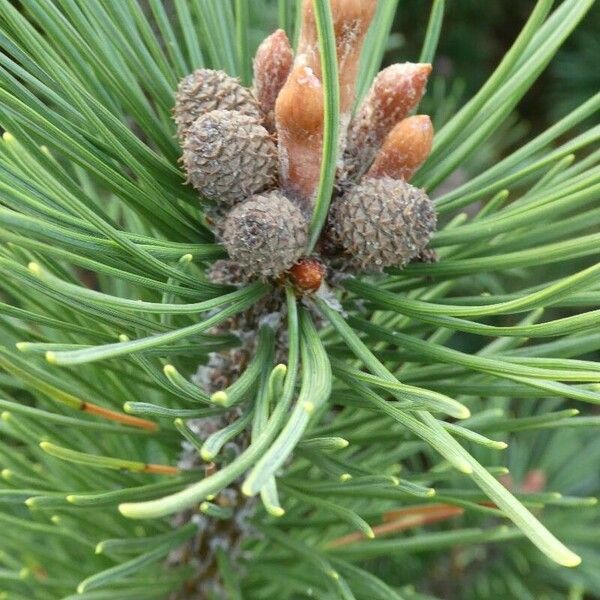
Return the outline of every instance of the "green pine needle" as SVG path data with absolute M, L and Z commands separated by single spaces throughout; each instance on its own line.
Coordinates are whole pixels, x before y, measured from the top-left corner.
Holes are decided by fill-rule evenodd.
M 252 57 L 259 42 L 279 25 L 297 42 L 301 0 L 162 0 L 114 2 L 0 0 L 0 509 L 0 599 L 168 598 L 202 575 L 197 563 L 209 555 L 211 574 L 230 598 L 420 600 L 442 590 L 463 599 L 592 597 L 598 590 L 597 549 L 600 442 L 594 405 L 600 404 L 600 209 L 595 205 L 600 191 L 600 126 L 591 121 L 600 107 L 600 94 L 591 95 L 545 130 L 525 133 L 514 111 L 592 7 L 593 0 L 538 0 L 511 46 L 475 95 L 464 102 L 446 80 L 434 71 L 423 103 L 437 125 L 432 153 L 412 182 L 433 195 L 440 223 L 431 243 L 440 260 L 334 281 L 316 296 L 299 298 L 290 284 L 253 282 L 236 288 L 212 282 L 208 270 L 227 254 L 209 228 L 205 203 L 185 181 L 171 112 L 178 80 L 198 68 L 222 69 L 251 87 Z M 447 31 L 444 0 L 433 0 L 412 24 L 409 7 L 392 0 L 378 3 L 360 62 L 356 103 L 365 96 L 383 60 L 432 62 Z M 325 111 L 321 174 L 310 226 L 308 250 L 313 252 L 326 222 L 338 165 L 340 96 L 334 22 L 330 2 L 306 0 L 314 13 L 319 43 Z M 270 299 L 274 291 L 283 298 L 281 316 L 262 319 L 251 356 L 239 354 L 246 334 L 228 330 L 228 323 Z M 214 361 L 238 354 L 239 377 L 201 388 Z M 425 31 L 412 57 L 388 34 L 398 24 L 406 39 Z M 245 528 L 238 541 L 226 537 L 229 527 Z

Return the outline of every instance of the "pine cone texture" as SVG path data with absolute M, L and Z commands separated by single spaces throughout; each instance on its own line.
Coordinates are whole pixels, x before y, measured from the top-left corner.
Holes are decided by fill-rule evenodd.
M 251 117 L 230 111 L 218 110 L 199 117 L 192 126 L 184 144 L 183 161 L 190 182 L 204 197 L 215 200 L 227 206 L 231 206 L 275 184 L 277 175 L 277 149 L 268 132 Z
M 366 179 L 348 191 L 332 208 L 330 220 L 333 235 L 348 257 L 352 266 L 361 270 L 378 271 L 390 266 L 403 266 L 422 252 L 436 228 L 436 214 L 432 203 L 424 191 L 400 180 L 394 180 L 388 177 L 380 179 Z
M 279 192 L 275 191 L 268 194 L 255 196 L 246 202 L 236 207 L 230 212 L 224 227 L 223 241 L 231 259 L 237 263 L 246 274 L 264 278 L 278 275 L 289 269 L 304 252 L 307 241 L 307 223 L 298 208 Z
M 185 139 L 194 121 L 200 116 L 214 110 L 224 110 L 235 111 L 253 118 L 260 123 L 261 114 L 257 103 L 250 90 L 242 86 L 239 81 L 223 72 L 209 69 L 199 69 L 182 79 L 178 87 L 174 112 L 174 117 L 177 127 L 177 134 L 182 144 Z

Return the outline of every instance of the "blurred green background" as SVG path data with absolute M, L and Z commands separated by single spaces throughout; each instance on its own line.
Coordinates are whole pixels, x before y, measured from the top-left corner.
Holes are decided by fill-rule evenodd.
M 535 4 L 534 0 L 514 0 L 499 2 L 486 2 L 479 0 L 449 0 L 446 4 L 445 16 L 434 73 L 450 81 L 460 79 L 464 84 L 464 93 L 467 98 L 474 94 L 501 59 L 519 32 Z M 518 114 L 536 129 L 547 126 L 600 89 L 600 3 L 596 2 L 595 6 L 561 49 L 555 59 L 521 103 Z M 399 46 L 386 54 L 386 61 L 417 60 L 425 31 L 430 3 L 422 0 L 401 0 L 394 26 L 395 41 Z

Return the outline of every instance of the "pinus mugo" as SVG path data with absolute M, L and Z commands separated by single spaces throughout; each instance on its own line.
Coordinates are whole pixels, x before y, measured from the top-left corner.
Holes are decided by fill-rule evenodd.
M 8 600 L 103 599 L 387 600 L 598 597 L 599 461 L 598 417 L 588 406 L 600 403 L 600 368 L 592 359 L 600 348 L 600 234 L 598 125 L 581 132 L 600 107 L 598 94 L 510 153 L 494 152 L 514 109 L 591 6 L 594 0 L 539 0 L 507 53 L 479 91 L 449 116 L 443 94 L 426 94 L 443 19 L 444 0 L 433 0 L 421 53 L 379 71 L 397 0 L 223 1 L 0 0 L 0 314 L 0 434 L 0 598 Z M 456 170 L 469 174 L 462 183 L 447 183 Z

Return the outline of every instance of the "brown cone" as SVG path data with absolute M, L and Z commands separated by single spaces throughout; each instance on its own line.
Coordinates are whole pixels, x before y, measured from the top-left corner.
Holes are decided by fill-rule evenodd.
M 231 206 L 275 184 L 277 175 L 277 151 L 274 143 L 266 130 L 252 118 L 233 111 L 220 110 L 211 112 L 198 118 L 190 129 L 184 145 L 183 163 L 190 182 L 204 196 L 224 205 Z
M 238 264 L 247 277 L 257 277 L 264 278 L 277 276 L 292 267 L 304 252 L 307 241 L 307 222 L 299 210 L 279 191 L 274 191 L 267 194 L 255 196 L 234 208 L 227 217 L 224 228 L 223 241 L 231 259 Z
M 198 117 L 214 110 L 228 110 L 235 111 L 253 118 L 259 123 L 261 117 L 258 105 L 250 90 L 242 86 L 239 81 L 223 72 L 209 69 L 199 69 L 182 79 L 178 87 L 174 112 L 178 138 L 183 142 L 191 126 Z
M 389 178 L 375 179 L 367 178 L 351 189 L 333 205 L 330 215 L 330 225 L 336 241 L 343 249 L 352 267 L 362 271 L 380 271 L 385 267 L 395 266 L 400 267 L 405 265 L 425 248 L 435 230 L 436 222 L 436 214 L 432 203 L 424 191 L 402 181 Z

